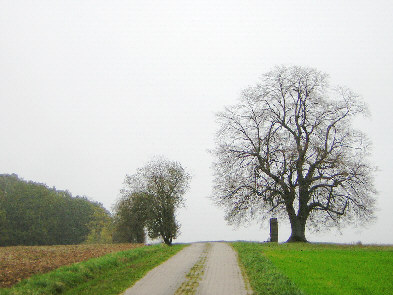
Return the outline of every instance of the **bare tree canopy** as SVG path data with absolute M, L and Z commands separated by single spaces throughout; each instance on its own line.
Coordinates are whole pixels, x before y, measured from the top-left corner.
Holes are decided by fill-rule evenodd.
M 370 147 L 370 143 L 363 133 L 351 127 L 351 123 L 354 117 L 362 114 L 367 116 L 367 109 L 356 94 L 343 87 L 329 87 L 327 75 L 313 68 L 295 67 L 277 67 L 264 75 L 260 83 L 243 91 L 239 104 L 227 108 L 218 115 L 220 127 L 217 137 L 216 155 L 214 198 L 218 204 L 226 209 L 226 218 L 231 223 L 238 223 L 257 218 L 260 222 L 271 216 L 280 216 L 289 218 L 292 232 L 288 241 L 306 241 L 305 232 L 306 226 L 317 230 L 350 223 L 363 224 L 374 217 L 376 192 L 373 182 L 374 167 L 367 162 Z
M 173 239 L 177 237 L 180 226 L 176 220 L 175 215 L 175 210 L 184 204 L 183 196 L 187 190 L 189 185 L 190 176 L 179 163 L 170 161 L 161 158 L 151 162 L 138 170 L 136 174 L 132 175 L 127 175 L 125 179 L 125 188 L 121 190 L 122 197 L 118 204 L 116 217 L 118 215 L 120 228 L 129 228 L 130 232 L 129 237 L 133 236 L 144 239 L 140 237 L 146 227 L 150 238 L 156 238 L 161 237 L 166 244 L 171 245 Z M 127 215 L 127 219 L 122 217 Z

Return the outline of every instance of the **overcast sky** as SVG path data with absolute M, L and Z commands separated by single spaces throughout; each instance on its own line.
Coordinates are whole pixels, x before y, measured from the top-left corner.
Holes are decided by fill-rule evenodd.
M 110 209 L 118 198 L 125 175 L 133 173 L 156 155 L 180 162 L 193 176 L 190 189 L 186 196 L 187 207 L 178 211 L 182 234 L 175 242 L 206 240 L 268 240 L 268 225 L 262 228 L 256 224 L 236 229 L 225 224 L 222 211 L 214 206 L 209 198 L 212 190 L 212 157 L 207 151 L 213 148 L 217 127 L 215 113 L 236 102 L 242 89 L 257 82 L 260 76 L 276 65 L 294 65 L 314 67 L 329 74 L 331 83 L 347 86 L 362 96 L 369 106 L 372 117 L 356 121 L 357 126 L 366 132 L 373 142 L 372 161 L 379 169 L 376 180 L 378 207 L 378 220 L 367 228 L 342 230 L 342 234 L 335 231 L 306 235 L 310 241 L 381 243 L 393 243 L 393 191 L 391 187 L 393 176 L 393 17 L 393 1 L 261 1 L 196 1 L 42 0 L 38 1 L 0 0 L 0 173 L 16 173 L 22 178 L 69 190 L 74 195 L 85 195 Z M 279 240 L 284 241 L 290 236 L 290 225 L 280 220 Z

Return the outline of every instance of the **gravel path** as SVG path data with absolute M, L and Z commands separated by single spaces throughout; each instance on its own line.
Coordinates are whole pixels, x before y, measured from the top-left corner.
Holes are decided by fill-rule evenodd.
M 123 295 L 178 295 L 182 294 L 215 295 L 243 295 L 252 294 L 251 291 L 247 291 L 238 262 L 236 252 L 226 243 L 215 242 L 211 243 L 196 243 L 184 249 L 159 266 L 152 270 L 132 287 L 127 290 Z

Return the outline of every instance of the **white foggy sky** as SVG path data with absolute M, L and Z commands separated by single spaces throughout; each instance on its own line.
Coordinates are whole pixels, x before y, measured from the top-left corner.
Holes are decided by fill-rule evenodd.
M 110 209 L 117 199 L 125 174 L 132 174 L 156 154 L 181 162 L 192 174 L 191 188 L 186 196 L 187 207 L 178 211 L 182 234 L 175 242 L 203 240 L 268 240 L 268 229 L 253 225 L 236 229 L 226 225 L 221 209 L 215 207 L 209 199 L 212 186 L 212 156 L 206 151 L 213 148 L 216 129 L 215 113 L 236 102 L 242 89 L 257 82 L 260 75 L 277 65 L 297 65 L 314 67 L 329 74 L 331 83 L 345 85 L 361 95 L 368 104 L 373 117 L 356 121 L 373 141 L 372 162 L 380 168 L 376 178 L 379 220 L 365 229 L 346 229 L 341 236 L 336 231 L 306 235 L 312 241 L 380 243 L 393 243 L 393 203 L 391 185 L 393 173 L 392 137 L 393 49 L 393 1 L 150 1 L 44 0 L 36 1 L 0 0 L 0 173 L 16 173 L 22 178 L 69 190 L 74 195 L 85 195 Z M 289 238 L 289 225 L 280 221 L 280 241 Z

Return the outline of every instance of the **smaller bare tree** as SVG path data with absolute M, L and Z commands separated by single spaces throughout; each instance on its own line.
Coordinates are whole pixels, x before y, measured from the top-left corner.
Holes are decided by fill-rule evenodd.
M 182 167 L 179 163 L 170 161 L 163 159 L 150 162 L 142 168 L 138 169 L 137 173 L 131 176 L 127 175 L 125 179 L 125 188 L 121 190 L 122 198 L 122 202 L 129 205 L 129 214 L 135 218 L 129 220 L 137 220 L 139 225 L 147 229 L 149 237 L 154 239 L 160 236 L 167 245 L 171 245 L 173 240 L 179 233 L 180 226 L 176 220 L 175 214 L 177 209 L 185 204 L 183 196 L 187 190 L 189 185 L 190 176 Z
M 226 217 L 229 222 L 241 222 L 253 217 L 261 221 L 273 215 L 289 217 L 292 231 L 289 241 L 306 241 L 305 233 L 306 223 L 310 228 L 319 229 L 357 221 L 366 222 L 373 218 L 375 207 L 373 176 L 374 167 L 367 162 L 369 150 L 369 142 L 363 133 L 350 127 L 354 116 L 367 113 L 366 107 L 352 91 L 341 87 L 329 87 L 326 75 L 314 69 L 298 67 L 278 67 L 264 75 L 261 83 L 244 91 L 238 104 L 228 108 L 218 115 L 220 125 L 215 152 L 216 157 L 214 197 L 218 204 L 226 209 Z

